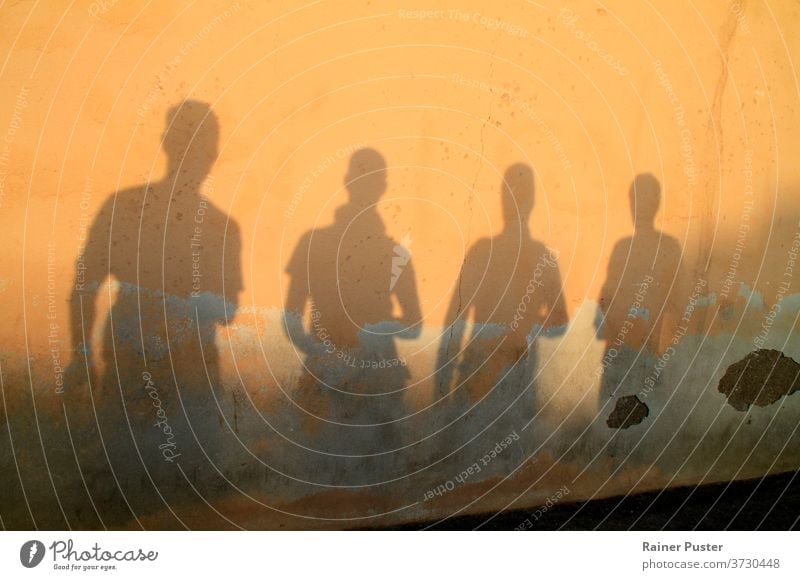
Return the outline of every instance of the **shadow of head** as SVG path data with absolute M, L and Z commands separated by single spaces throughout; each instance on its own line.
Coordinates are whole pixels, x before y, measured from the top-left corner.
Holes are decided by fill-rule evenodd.
M 348 170 L 345 179 L 345 185 L 349 193 L 349 201 L 360 206 L 369 206 L 377 202 L 387 189 L 386 162 L 382 155 L 376 150 L 369 148 L 357 150 L 351 157 Z
M 629 192 L 630 206 L 632 218 L 636 227 L 652 227 L 660 205 L 660 201 L 661 189 L 659 181 L 650 173 L 644 173 L 636 176 L 631 185 Z
M 520 222 L 524 228 L 534 207 L 534 178 L 532 168 L 524 163 L 516 163 L 508 168 L 504 175 L 502 189 L 502 200 L 503 216 L 506 227 Z
M 219 122 L 209 104 L 200 101 L 186 100 L 170 108 L 167 114 L 165 131 L 162 136 L 162 146 L 168 157 L 168 165 L 170 173 L 190 173 L 195 176 L 206 177 L 217 157 L 217 151 L 219 135 Z

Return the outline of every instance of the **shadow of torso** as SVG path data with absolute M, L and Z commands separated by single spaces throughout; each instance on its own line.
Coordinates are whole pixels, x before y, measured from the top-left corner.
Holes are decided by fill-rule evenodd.
M 560 278 L 555 255 L 542 243 L 527 237 L 500 235 L 477 242 L 467 255 L 460 283 L 460 297 L 472 312 L 472 332 L 464 349 L 460 375 L 465 384 L 467 399 L 474 400 L 484 395 L 500 377 L 501 370 L 514 367 L 521 378 L 535 367 L 535 338 L 544 329 L 561 327 L 567 323 Z
M 681 246 L 674 238 L 657 230 L 646 230 L 618 241 L 612 252 L 606 282 L 601 292 L 599 306 L 603 316 L 601 336 L 607 343 L 603 360 L 604 369 L 601 397 L 608 397 L 621 388 L 625 389 L 626 377 L 636 375 L 632 370 L 637 365 L 644 365 L 643 371 L 646 376 L 652 371 L 653 359 L 662 353 L 670 341 L 670 337 L 681 314 L 685 290 L 685 282 L 681 273 Z
M 102 325 L 104 370 L 88 402 L 77 395 L 70 400 L 83 441 L 80 450 L 82 465 L 103 465 L 88 469 L 88 490 L 99 507 L 106 525 L 123 525 L 129 518 L 182 502 L 197 492 L 207 496 L 222 486 L 214 466 L 225 454 L 222 438 L 227 436 L 220 408 L 222 395 L 217 338 L 218 328 L 234 318 L 241 284 L 238 226 L 193 187 L 175 187 L 167 181 L 119 192 L 110 197 L 95 217 L 81 262 L 91 287 L 110 277 L 110 307 Z M 95 308 L 86 301 L 82 308 Z
M 297 308 L 308 298 L 311 312 L 302 373 L 293 397 L 296 404 L 297 438 L 319 453 L 295 468 L 319 472 L 323 454 L 367 455 L 395 450 L 402 440 L 399 421 L 406 415 L 404 393 L 410 374 L 397 349 L 397 339 L 417 337 L 420 320 L 415 278 L 409 252 L 386 234 L 384 224 L 376 211 L 345 204 L 337 212 L 335 222 L 330 226 L 310 231 L 301 238 L 286 268 L 291 278 L 290 300 Z M 365 458 L 341 458 L 329 462 L 337 473 L 326 474 L 336 481 L 375 476 Z

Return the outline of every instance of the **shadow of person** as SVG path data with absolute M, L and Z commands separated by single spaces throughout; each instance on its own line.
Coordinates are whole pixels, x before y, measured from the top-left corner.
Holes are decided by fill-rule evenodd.
M 599 299 L 599 311 L 596 323 L 598 334 L 606 343 L 603 360 L 599 407 L 603 407 L 613 397 L 618 407 L 609 419 L 609 426 L 629 426 L 642 421 L 647 411 L 643 401 L 641 380 L 634 382 L 637 377 L 654 375 L 656 359 L 667 348 L 675 329 L 675 323 L 682 313 L 678 310 L 685 293 L 685 278 L 681 272 L 681 247 L 676 239 L 655 228 L 654 222 L 660 203 L 661 189 L 658 181 L 652 174 L 639 174 L 634 179 L 629 190 L 630 208 L 634 226 L 634 234 L 617 242 L 611 254 L 606 281 L 602 287 Z M 638 397 L 639 402 L 629 397 Z
M 285 327 L 290 340 L 303 355 L 304 372 L 293 395 L 299 419 L 296 436 L 319 454 L 365 455 L 387 454 L 401 446 L 400 421 L 404 415 L 404 390 L 410 376 L 404 360 L 398 355 L 396 340 L 417 338 L 421 331 L 421 315 L 413 263 L 408 249 L 389 237 L 376 205 L 387 189 L 386 162 L 379 152 L 366 148 L 352 154 L 345 183 L 349 202 L 337 208 L 333 225 L 308 231 L 299 241 L 286 267 L 290 279 L 285 304 Z M 341 484 L 342 478 L 375 480 L 375 473 L 363 473 L 369 462 L 329 456 L 334 468 L 323 474 Z M 322 457 L 318 456 L 306 460 L 316 463 Z
M 219 460 L 222 428 L 219 407 L 221 379 L 216 341 L 218 329 L 234 317 L 243 285 L 240 266 L 240 236 L 237 224 L 209 200 L 213 181 L 206 180 L 217 155 L 218 120 L 206 103 L 187 100 L 169 110 L 162 145 L 168 159 L 166 174 L 161 180 L 111 194 L 93 220 L 85 247 L 77 262 L 75 283 L 71 299 L 71 337 L 75 353 L 67 373 L 71 423 L 86 427 L 79 432 L 79 459 L 87 480 L 87 486 L 104 525 L 120 525 L 128 519 L 156 509 L 170 511 L 178 504 L 211 493 L 211 488 L 223 486 L 211 463 Z M 112 299 L 102 330 L 102 350 L 97 358 L 90 348 L 96 309 L 106 286 Z M 99 381 L 94 377 L 98 362 L 105 363 Z
M 448 422 L 459 416 L 452 443 L 463 444 L 482 433 L 488 447 L 515 431 L 519 433 L 535 414 L 534 373 L 537 367 L 537 336 L 559 334 L 564 332 L 568 319 L 557 260 L 557 252 L 531 237 L 528 224 L 534 205 L 534 178 L 532 168 L 518 162 L 505 171 L 501 192 L 504 227 L 499 235 L 479 240 L 467 253 L 459 277 L 457 290 L 451 300 L 437 360 L 437 399 L 446 406 L 442 411 Z M 515 445 L 517 458 L 523 457 L 525 445 Z M 462 346 L 469 322 L 471 329 L 467 343 Z

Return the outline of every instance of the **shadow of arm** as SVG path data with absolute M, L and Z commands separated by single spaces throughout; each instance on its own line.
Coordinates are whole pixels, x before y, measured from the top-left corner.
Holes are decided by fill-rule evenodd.
M 104 204 L 92 223 L 85 245 L 76 259 L 75 276 L 69 303 L 70 318 L 71 356 L 70 362 L 65 372 L 65 385 L 78 386 L 94 383 L 95 367 L 91 344 L 94 327 L 97 296 L 100 286 L 110 275 L 109 253 L 111 248 L 110 243 L 111 219 L 113 208 L 113 198 Z
M 421 335 L 422 325 L 422 315 L 418 296 L 415 273 L 413 263 L 409 261 L 398 278 L 394 290 L 395 295 L 401 308 L 401 316 L 395 321 L 398 325 L 396 337 L 407 340 L 417 339 Z
M 466 325 L 464 317 L 467 313 L 462 311 L 460 286 L 463 279 L 462 272 L 454 292 L 447 312 L 437 356 L 435 376 L 436 376 L 436 395 L 438 399 L 446 397 L 449 393 L 457 365 Z

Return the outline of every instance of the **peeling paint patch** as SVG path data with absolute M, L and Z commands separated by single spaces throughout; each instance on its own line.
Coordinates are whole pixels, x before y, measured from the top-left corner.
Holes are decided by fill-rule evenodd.
M 719 383 L 718 390 L 726 396 L 730 405 L 739 411 L 747 411 L 750 405 L 767 406 L 776 402 L 783 396 L 788 396 L 800 389 L 800 364 L 776 350 L 760 349 L 749 354 L 742 360 L 729 366 Z
M 636 395 L 628 395 L 618 399 L 614 410 L 606 421 L 608 427 L 616 429 L 626 429 L 631 426 L 641 423 L 649 414 L 649 408 Z

